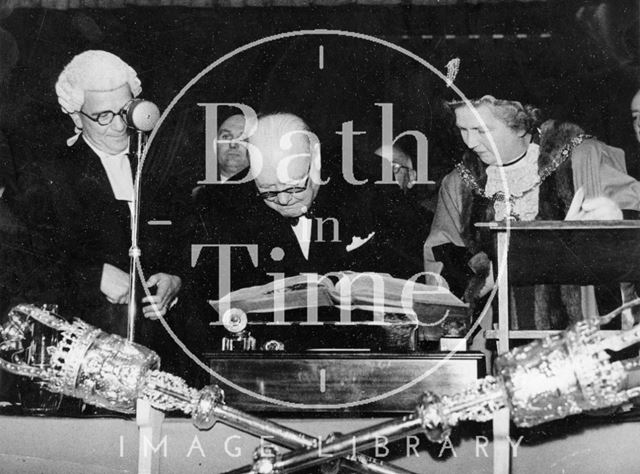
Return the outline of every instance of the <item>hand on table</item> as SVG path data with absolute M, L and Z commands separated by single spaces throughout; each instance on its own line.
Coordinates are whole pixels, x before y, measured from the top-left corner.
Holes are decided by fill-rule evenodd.
M 622 212 L 616 203 L 609 198 L 602 196 L 586 199 L 584 199 L 584 190 L 581 188 L 576 191 L 565 220 L 621 220 L 623 217 Z

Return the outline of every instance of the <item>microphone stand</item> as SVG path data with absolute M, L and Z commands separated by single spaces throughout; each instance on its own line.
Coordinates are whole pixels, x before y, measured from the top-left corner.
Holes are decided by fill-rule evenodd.
M 129 250 L 130 263 L 129 272 L 129 295 L 127 329 L 127 340 L 134 343 L 136 325 L 137 307 L 137 293 L 136 284 L 137 264 L 141 255 L 141 250 L 138 245 L 139 214 L 141 165 L 144 146 L 146 142 L 144 132 L 136 129 L 137 146 L 135 154 L 136 160 L 133 195 L 130 224 L 131 230 L 131 246 Z

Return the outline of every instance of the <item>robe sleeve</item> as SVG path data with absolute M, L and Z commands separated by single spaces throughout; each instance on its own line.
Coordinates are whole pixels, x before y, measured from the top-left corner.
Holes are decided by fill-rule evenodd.
M 457 171 L 453 170 L 449 174 L 445 176 L 441 184 L 438 195 L 438 201 L 430 233 L 424 245 L 424 264 L 426 272 L 440 273 L 443 266 L 441 262 L 436 261 L 432 248 L 447 244 L 452 244 L 458 247 L 465 247 L 462 235 L 462 209 L 463 183 Z
M 640 183 L 626 173 L 626 168 L 624 158 L 624 153 L 621 149 L 609 146 L 596 140 L 585 140 L 582 144 L 575 148 L 572 155 L 572 169 L 575 189 L 584 187 L 586 199 L 601 196 L 605 196 L 613 200 L 622 210 L 640 210 Z

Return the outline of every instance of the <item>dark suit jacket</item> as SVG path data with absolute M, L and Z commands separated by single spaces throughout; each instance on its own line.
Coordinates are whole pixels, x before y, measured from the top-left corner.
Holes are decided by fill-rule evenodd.
M 219 321 L 219 316 L 207 303 L 207 299 L 218 299 L 221 295 L 220 278 L 228 278 L 231 290 L 268 283 L 276 278 L 308 273 L 325 274 L 334 271 L 373 271 L 390 273 L 395 276 L 407 278 L 422 270 L 422 245 L 428 233 L 430 220 L 418 211 L 395 184 L 386 186 L 374 185 L 353 186 L 345 183 L 337 173 L 327 184 L 321 187 L 309 213 L 312 220 L 312 230 L 308 258 L 305 258 L 292 228 L 292 222 L 271 209 L 256 197 L 255 184 L 216 189 L 224 195 L 218 195 L 205 218 L 216 231 L 214 239 L 209 241 L 201 240 L 197 243 L 253 245 L 257 247 L 257 260 L 253 262 L 246 248 L 231 248 L 229 263 L 224 264 L 220 261 L 218 249 L 204 248 L 183 291 L 179 305 L 181 313 L 194 316 L 190 319 L 191 332 L 199 336 L 190 340 L 189 347 L 200 352 L 220 349 L 220 340 L 227 332 L 218 326 L 208 327 L 210 321 Z M 351 335 L 331 330 L 323 335 L 337 346 L 352 347 Z M 299 333 L 294 330 L 287 339 L 287 347 L 301 350 L 308 347 L 303 338 L 310 336 L 303 331 Z M 256 336 L 263 339 L 275 338 L 281 340 L 282 332 L 255 327 Z M 349 251 L 347 247 L 355 237 L 366 239 L 371 233 L 376 233 L 359 248 Z M 222 192 L 226 191 L 243 193 L 243 200 Z M 218 211 L 223 202 L 230 202 L 233 207 Z M 293 318 L 305 316 L 301 313 L 287 316 Z
M 230 268 L 221 263 L 216 249 L 203 249 L 189 284 L 189 291 L 199 299 L 219 298 L 219 271 L 222 265 L 224 275 L 230 278 L 232 290 L 248 286 L 263 284 L 273 280 L 275 275 L 290 276 L 302 273 L 325 273 L 344 270 L 385 272 L 400 277 L 407 278 L 422 270 L 421 246 L 426 235 L 416 237 L 418 227 L 428 229 L 428 223 L 405 201 L 399 188 L 395 185 L 385 186 L 374 185 L 352 186 L 337 177 L 332 177 L 328 184 L 321 186 L 310 212 L 312 227 L 309 257 L 305 258 L 293 230 L 291 220 L 283 217 L 256 199 L 250 202 L 242 212 L 236 212 L 235 221 L 226 226 L 216 244 L 254 245 L 258 248 L 257 265 L 253 261 L 245 248 L 232 248 Z M 357 238 L 364 240 L 368 239 L 365 243 L 353 250 L 346 248 Z
M 197 187 L 193 190 L 193 198 L 196 220 L 194 224 L 194 233 L 193 242 L 213 242 L 220 241 L 228 229 L 237 227 L 237 221 L 250 206 L 255 205 L 256 191 L 253 181 L 239 182 L 247 178 L 249 167 L 222 183 L 202 185 Z
M 56 158 L 42 163 L 40 167 L 41 182 L 40 189 L 32 193 L 30 219 L 39 238 L 37 250 L 43 259 L 42 267 L 54 289 L 51 303 L 59 303 L 62 314 L 80 318 L 108 332 L 125 335 L 127 306 L 110 304 L 100 290 L 103 263 L 109 263 L 128 273 L 129 268 L 130 226 L 130 214 L 127 202 L 115 200 L 108 178 L 99 158 L 81 138 L 75 145 L 64 149 Z M 171 219 L 167 213 L 167 204 L 153 198 L 149 206 L 142 206 L 140 222 L 141 228 L 139 243 L 142 253 L 142 267 L 146 278 L 157 272 L 181 275 L 183 264 L 179 255 L 180 243 L 162 234 L 163 229 L 153 229 L 145 224 L 150 218 Z M 139 317 L 136 340 L 157 350 L 163 349 L 164 331 L 159 323 Z M 142 297 L 141 287 L 138 293 Z

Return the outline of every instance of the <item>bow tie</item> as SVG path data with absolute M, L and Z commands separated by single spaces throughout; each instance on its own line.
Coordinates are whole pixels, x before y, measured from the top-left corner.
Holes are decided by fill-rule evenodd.
M 300 216 L 292 218 L 285 218 L 288 223 L 293 227 L 294 227 L 298 224 L 301 217 L 305 217 L 309 219 L 313 219 L 315 216 L 315 210 L 313 207 L 305 213 Z
M 297 226 L 301 217 L 309 217 L 305 214 L 302 214 L 304 215 L 298 217 L 292 218 L 286 218 L 287 223 L 293 227 Z

